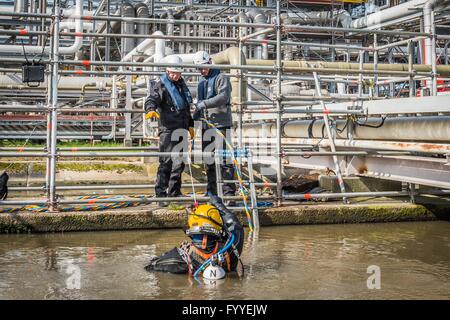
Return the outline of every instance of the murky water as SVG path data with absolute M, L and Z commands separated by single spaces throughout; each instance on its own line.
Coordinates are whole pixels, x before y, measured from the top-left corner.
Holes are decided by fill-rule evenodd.
M 184 237 L 182 230 L 163 230 L 25 235 L 0 235 L 0 299 L 243 299 L 416 299 L 420 298 L 441 299 L 450 299 L 450 222 L 412 222 L 408 223 L 266 227 L 261 230 L 258 241 L 246 243 L 243 256 L 246 272 L 243 279 L 232 276 L 214 285 L 199 284 L 186 276 L 146 272 L 143 267 L 152 255 L 156 255 L 177 245 Z M 367 289 L 367 279 L 372 275 L 367 273 L 367 268 L 373 264 L 380 268 L 381 289 Z

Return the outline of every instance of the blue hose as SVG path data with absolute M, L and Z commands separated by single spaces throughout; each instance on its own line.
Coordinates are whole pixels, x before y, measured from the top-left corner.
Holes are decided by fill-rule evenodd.
M 231 236 L 224 247 L 218 252 L 218 254 L 222 254 L 224 253 L 230 248 L 234 241 L 234 234 L 231 234 Z M 211 263 L 211 256 L 206 262 L 202 264 L 198 270 L 194 273 L 194 278 L 197 278 L 198 274 L 210 263 Z

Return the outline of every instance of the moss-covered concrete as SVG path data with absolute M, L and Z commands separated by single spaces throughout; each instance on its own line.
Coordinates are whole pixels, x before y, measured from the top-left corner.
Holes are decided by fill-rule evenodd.
M 172 211 L 148 205 L 132 208 L 94 212 L 38 213 L 0 214 L 0 233 L 44 232 L 83 231 L 106 230 L 151 229 L 178 228 L 183 227 L 186 221 L 186 210 Z M 260 210 L 260 226 L 283 225 L 320 224 L 353 223 L 394 222 L 407 221 L 425 221 L 443 219 L 450 219 L 450 207 L 447 201 L 432 201 L 421 204 L 412 204 L 399 202 L 389 203 L 343 205 L 339 203 L 328 204 L 296 205 Z M 246 218 L 242 212 L 239 219 L 246 225 Z
M 113 171 L 121 173 L 126 172 L 135 172 L 144 173 L 145 171 L 144 166 L 140 164 L 131 164 L 127 163 L 123 164 L 116 163 L 112 164 L 104 163 L 73 162 L 66 162 L 68 163 L 59 162 L 57 165 L 57 170 L 64 170 L 76 172 L 93 171 L 91 170 L 100 171 Z M 4 170 L 8 167 L 8 172 L 14 174 L 27 174 L 29 169 L 29 163 L 15 163 L 11 164 L 6 162 L 2 163 L 0 161 L 0 171 Z M 32 173 L 36 175 L 45 174 L 46 168 L 46 164 L 39 162 L 32 164 Z

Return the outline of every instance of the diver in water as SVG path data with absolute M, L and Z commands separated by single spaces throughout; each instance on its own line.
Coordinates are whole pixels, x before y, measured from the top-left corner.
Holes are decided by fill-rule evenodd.
M 188 227 L 184 232 L 190 237 L 191 241 L 185 241 L 178 247 L 176 247 L 158 257 L 153 258 L 145 268 L 148 271 L 159 271 L 180 274 L 187 273 L 191 275 L 195 275 L 202 271 L 208 264 L 219 265 L 227 272 L 236 271 L 240 261 L 239 257 L 243 249 L 244 235 L 244 231 L 240 222 L 235 215 L 225 207 L 221 199 L 217 196 L 212 196 L 209 204 L 204 204 L 199 206 L 192 212 L 188 216 Z

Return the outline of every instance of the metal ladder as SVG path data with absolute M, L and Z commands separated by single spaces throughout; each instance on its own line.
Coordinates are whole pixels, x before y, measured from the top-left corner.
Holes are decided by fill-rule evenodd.
M 249 209 L 251 210 L 254 230 L 255 231 L 259 230 L 259 218 L 257 200 L 257 196 L 255 186 L 255 181 L 253 171 L 253 158 L 252 151 L 245 148 L 241 150 L 237 149 L 235 152 L 235 157 L 240 159 L 247 163 L 247 168 L 249 177 L 249 181 L 243 180 L 244 184 L 249 186 L 250 194 L 250 205 Z M 215 156 L 216 178 L 218 196 L 223 198 L 223 187 L 222 187 L 224 183 L 235 183 L 233 179 L 233 181 L 222 180 L 221 167 L 224 157 L 229 155 L 229 151 L 223 150 L 215 150 Z

